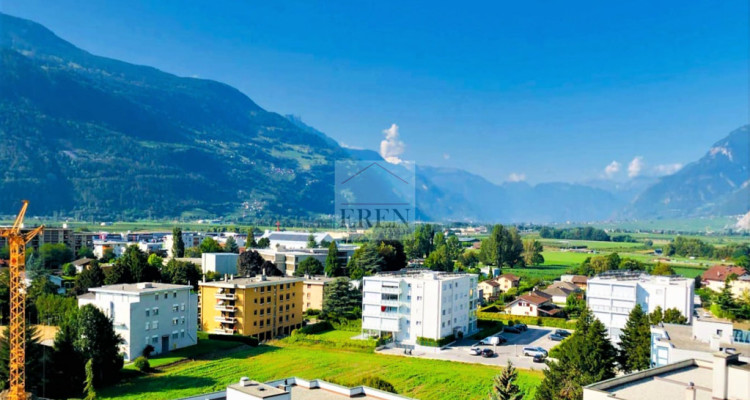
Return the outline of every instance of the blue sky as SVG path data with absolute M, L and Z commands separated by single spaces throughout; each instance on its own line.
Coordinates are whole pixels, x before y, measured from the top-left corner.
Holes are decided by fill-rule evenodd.
M 348 146 L 378 149 L 385 130 L 396 124 L 403 152 L 396 156 L 422 164 L 468 169 L 495 182 L 524 179 L 530 182 L 563 181 L 577 182 L 603 178 L 625 181 L 629 176 L 659 174 L 701 157 L 712 143 L 748 121 L 748 1 L 514 2 L 375 2 L 353 1 L 244 2 L 120 1 L 70 1 L 2 0 L 0 10 L 44 24 L 60 36 L 93 53 L 156 67 L 178 75 L 215 79 L 236 86 L 269 111 L 298 114 L 303 120 Z

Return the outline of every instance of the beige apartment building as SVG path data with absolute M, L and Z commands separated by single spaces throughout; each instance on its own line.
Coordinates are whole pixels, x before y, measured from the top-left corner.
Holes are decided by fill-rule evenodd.
M 260 276 L 251 278 L 236 278 L 217 281 L 200 283 L 200 325 L 202 330 L 212 333 L 249 335 L 257 337 L 261 341 L 288 334 L 294 329 L 300 328 L 302 323 L 303 287 L 303 278 L 289 277 L 273 277 Z
M 302 308 L 303 312 L 309 309 L 322 310 L 324 297 L 324 291 L 326 286 L 336 278 L 329 278 L 322 276 L 313 276 L 305 278 L 303 285 L 303 301 Z

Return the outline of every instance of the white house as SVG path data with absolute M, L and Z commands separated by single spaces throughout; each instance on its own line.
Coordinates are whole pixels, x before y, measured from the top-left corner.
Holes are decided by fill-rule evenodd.
M 135 242 L 117 241 L 109 240 L 94 240 L 94 247 L 93 252 L 96 258 L 102 258 L 106 250 L 111 249 L 116 257 L 120 257 L 125 251 L 129 246 L 139 244 Z
M 79 307 L 92 304 L 103 311 L 113 322 L 114 329 L 124 340 L 121 349 L 126 360 L 132 360 L 141 355 L 143 350 L 149 345 L 153 346 L 155 354 L 165 353 L 172 350 L 197 344 L 197 295 L 191 293 L 192 287 L 188 285 L 179 285 L 159 283 L 137 283 L 109 285 L 90 289 L 88 293 L 78 297 Z
M 362 330 L 380 335 L 391 332 L 396 343 L 416 346 L 418 337 L 437 340 L 450 336 L 467 335 L 474 333 L 477 329 L 476 310 L 479 300 L 477 285 L 478 277 L 472 274 L 445 273 L 430 271 L 404 271 L 376 275 L 363 278 Z
M 696 359 L 710 361 L 715 352 L 728 350 L 741 353 L 740 361 L 750 362 L 750 332 L 736 329 L 731 321 L 715 318 L 711 315 L 704 317 L 696 317 L 691 325 L 663 324 L 651 327 L 651 367 L 657 367 L 690 359 Z
M 611 340 L 615 343 L 619 343 L 619 337 L 631 310 L 639 303 L 646 313 L 652 312 L 657 306 L 664 310 L 675 307 L 691 323 L 694 304 L 694 280 L 681 277 L 667 276 L 655 276 L 629 272 L 606 273 L 587 281 L 587 304 L 594 314 L 606 327 Z
M 199 245 L 204 238 L 204 236 L 202 233 L 194 232 L 187 232 L 183 231 L 182 234 L 183 242 L 186 249 L 190 247 L 194 247 Z M 174 242 L 173 234 L 168 234 L 164 236 L 163 248 L 167 253 L 169 258 L 173 258 L 172 250 Z
M 294 231 L 274 231 L 266 230 L 264 234 L 260 237 L 269 239 L 270 245 L 269 247 L 273 249 L 306 249 L 310 232 Z M 334 240 L 328 233 L 322 232 L 312 233 L 316 243 L 320 244 L 323 241 L 330 242 Z
M 203 274 L 210 272 L 217 273 L 221 275 L 230 275 L 237 274 L 237 264 L 239 255 L 234 253 L 202 253 L 201 266 Z

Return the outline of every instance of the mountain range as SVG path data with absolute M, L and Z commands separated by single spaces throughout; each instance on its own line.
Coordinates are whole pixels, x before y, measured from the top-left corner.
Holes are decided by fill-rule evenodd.
M 294 115 L 285 116 L 262 109 L 246 95 L 228 85 L 210 80 L 180 77 L 156 69 L 93 55 L 56 36 L 53 32 L 33 22 L 0 13 L 0 166 L 0 214 L 13 214 L 22 198 L 31 200 L 35 214 L 104 219 L 223 216 L 234 218 L 312 217 L 333 213 L 334 161 L 381 159 L 376 151 L 348 149 Z M 529 222 L 597 221 L 618 218 L 677 218 L 687 216 L 740 214 L 748 211 L 748 164 L 750 131 L 744 126 L 713 146 L 705 157 L 658 181 L 642 180 L 617 188 L 607 182 L 527 184 L 523 182 L 495 184 L 465 170 L 420 166 L 416 168 L 418 217 L 427 220 Z

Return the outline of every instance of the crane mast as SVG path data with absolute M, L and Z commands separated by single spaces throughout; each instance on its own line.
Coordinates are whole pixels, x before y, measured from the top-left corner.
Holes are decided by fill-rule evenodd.
M 25 258 L 25 245 L 43 230 L 43 225 L 25 233 L 21 232 L 23 221 L 28 205 L 28 201 L 24 200 L 23 205 L 11 228 L 0 229 L 0 237 L 7 238 L 10 254 L 10 326 L 9 343 L 10 347 L 9 370 L 9 388 L 8 399 L 13 400 L 26 400 L 25 383 L 25 304 L 26 290 L 24 282 Z

